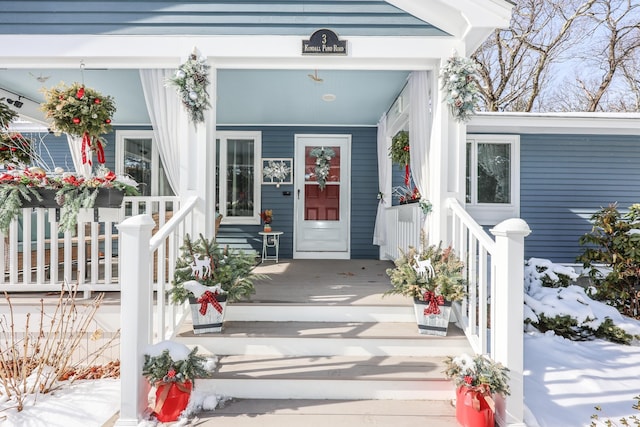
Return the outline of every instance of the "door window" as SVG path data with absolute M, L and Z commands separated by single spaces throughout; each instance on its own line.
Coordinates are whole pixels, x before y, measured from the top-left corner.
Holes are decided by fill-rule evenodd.
M 304 219 L 315 221 L 340 221 L 340 147 L 313 147 L 307 146 L 305 149 L 305 188 Z

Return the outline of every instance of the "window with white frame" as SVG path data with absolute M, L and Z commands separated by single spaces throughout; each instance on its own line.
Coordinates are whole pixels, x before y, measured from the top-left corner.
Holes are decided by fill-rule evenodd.
M 223 214 L 223 224 L 260 224 L 261 180 L 261 132 L 245 131 L 218 131 L 216 142 L 216 196 L 217 203 L 216 210 Z
M 169 196 L 174 194 L 169 184 L 157 149 L 157 145 L 153 143 L 153 130 L 116 130 L 116 173 L 129 175 L 139 184 L 138 188 L 142 196 Z
M 481 225 L 494 225 L 508 218 L 519 217 L 520 213 L 520 187 L 519 178 L 520 172 L 519 135 L 468 135 L 466 151 L 466 207 L 471 216 Z

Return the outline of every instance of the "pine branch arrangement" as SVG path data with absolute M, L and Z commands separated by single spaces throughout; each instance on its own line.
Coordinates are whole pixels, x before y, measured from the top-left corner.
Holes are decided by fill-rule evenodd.
M 187 281 L 196 280 L 205 286 L 212 287 L 219 284 L 227 296 L 227 301 L 232 302 L 247 299 L 255 293 L 254 280 L 269 278 L 265 275 L 253 273 L 256 262 L 255 256 L 244 252 L 231 250 L 227 247 L 221 247 L 214 239 L 208 240 L 202 234 L 194 242 L 187 233 L 181 248 L 181 254 L 176 263 L 172 289 L 169 292 L 174 303 L 183 303 L 191 294 L 183 285 Z M 196 258 L 200 260 L 209 259 L 209 272 L 201 277 L 195 276 L 192 267 Z
M 385 295 L 397 294 L 417 299 L 424 300 L 424 293 L 429 292 L 443 296 L 446 301 L 459 301 L 466 295 L 466 282 L 463 276 L 464 263 L 456 256 L 451 247 L 443 248 L 439 245 L 431 245 L 420 251 L 411 245 L 406 252 L 400 250 L 401 256 L 394 261 L 395 268 L 387 269 L 386 273 L 390 278 L 392 288 L 385 293 Z M 419 264 L 423 261 L 429 261 L 433 271 L 428 274 L 419 273 Z
M 173 360 L 169 349 L 163 350 L 161 354 L 156 356 L 152 356 L 148 354 L 144 354 L 144 361 L 142 373 L 149 381 L 152 385 L 158 382 L 180 382 L 191 381 L 198 377 L 203 377 L 207 375 L 207 371 L 204 367 L 205 358 L 197 355 L 198 347 L 194 347 L 185 359 L 177 360 Z

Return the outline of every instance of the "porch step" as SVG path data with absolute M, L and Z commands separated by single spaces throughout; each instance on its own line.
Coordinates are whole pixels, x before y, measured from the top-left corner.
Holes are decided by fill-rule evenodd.
M 396 356 L 441 357 L 471 351 L 467 339 L 461 331 L 451 323 L 447 337 L 441 337 L 418 334 L 416 323 L 400 322 L 388 322 L 382 323 L 366 322 L 225 322 L 222 333 L 214 334 L 194 334 L 191 322 L 185 322 L 175 339 L 189 346 L 196 346 L 217 355 L 314 356 Z
M 258 254 L 257 248 L 261 248 L 262 241 L 257 234 L 247 232 L 239 228 L 227 226 L 221 226 L 216 237 L 218 244 L 222 246 L 227 246 L 231 249 L 245 251 L 243 252 Z
M 304 305 L 295 305 L 284 303 L 235 303 L 227 306 L 225 314 L 225 321 L 282 322 L 404 322 L 411 323 L 416 321 L 412 306 L 404 305 L 354 305 L 344 304 L 328 305 L 324 302 L 310 302 Z
M 251 399 L 234 399 L 215 411 L 198 414 L 198 425 L 204 427 L 222 426 L 229 427 L 292 427 L 296 426 L 317 427 L 349 427 L 370 425 L 375 426 L 420 427 L 458 427 L 455 418 L 455 411 L 450 401 L 442 400 L 433 401 L 415 400 L 400 401 L 396 400 L 318 400 L 299 399 L 291 400 Z
M 327 397 L 327 392 L 331 390 L 331 399 L 390 399 L 395 400 L 418 399 L 429 400 L 453 397 L 451 383 L 443 378 L 442 372 L 446 368 L 441 358 L 375 356 L 371 357 L 339 356 L 322 356 L 278 357 L 259 355 L 243 355 L 241 356 L 222 356 L 219 361 L 219 368 L 212 379 L 198 379 L 196 385 L 199 390 L 209 393 L 230 395 L 239 398 L 263 398 L 267 396 L 272 399 L 322 399 Z

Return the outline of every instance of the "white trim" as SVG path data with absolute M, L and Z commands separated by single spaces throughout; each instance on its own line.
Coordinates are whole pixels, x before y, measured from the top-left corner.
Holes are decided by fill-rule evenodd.
M 479 113 L 473 116 L 467 126 L 468 133 L 478 133 L 482 132 L 522 134 L 604 134 L 629 135 L 640 135 L 640 113 L 589 113 L 585 112 L 569 113 Z
M 494 135 L 490 134 L 482 135 L 467 134 L 466 144 L 471 142 L 475 144 L 482 143 L 488 143 L 509 144 L 511 148 L 510 169 L 511 177 L 510 181 L 511 191 L 510 197 L 511 203 L 503 204 L 477 203 L 475 199 L 477 195 L 477 163 L 476 155 L 478 151 L 474 148 L 472 152 L 471 185 L 472 199 L 471 203 L 466 203 L 466 209 L 476 222 L 482 225 L 494 225 L 499 223 L 504 220 L 511 218 L 516 218 L 520 216 L 520 135 Z
M 219 169 L 220 173 L 226 170 L 227 160 L 224 150 L 226 150 L 226 141 L 229 139 L 253 139 L 254 143 L 254 201 L 253 216 L 241 217 L 228 217 L 226 213 L 227 197 L 226 190 L 223 191 L 226 185 L 226 179 L 220 179 L 220 189 L 219 200 L 220 212 L 223 216 L 222 224 L 253 225 L 260 225 L 261 221 L 260 217 L 262 196 L 261 192 L 262 188 L 262 153 L 261 149 L 262 143 L 262 132 L 258 131 L 216 131 L 216 140 L 220 141 Z
M 3 68 L 26 68 L 30 69 L 53 68 L 78 68 L 81 59 L 87 68 L 133 69 L 140 68 L 177 68 L 184 59 L 184 55 L 196 45 L 201 53 L 215 63 L 216 68 L 310 69 L 356 69 L 409 70 L 431 69 L 440 58 L 448 57 L 460 42 L 451 36 L 400 37 L 396 36 L 349 36 L 349 55 L 330 57 L 302 56 L 300 46 L 301 36 L 164 36 L 82 35 L 82 43 L 77 43 L 78 35 L 0 35 L 0 43 L 3 47 L 0 57 Z

